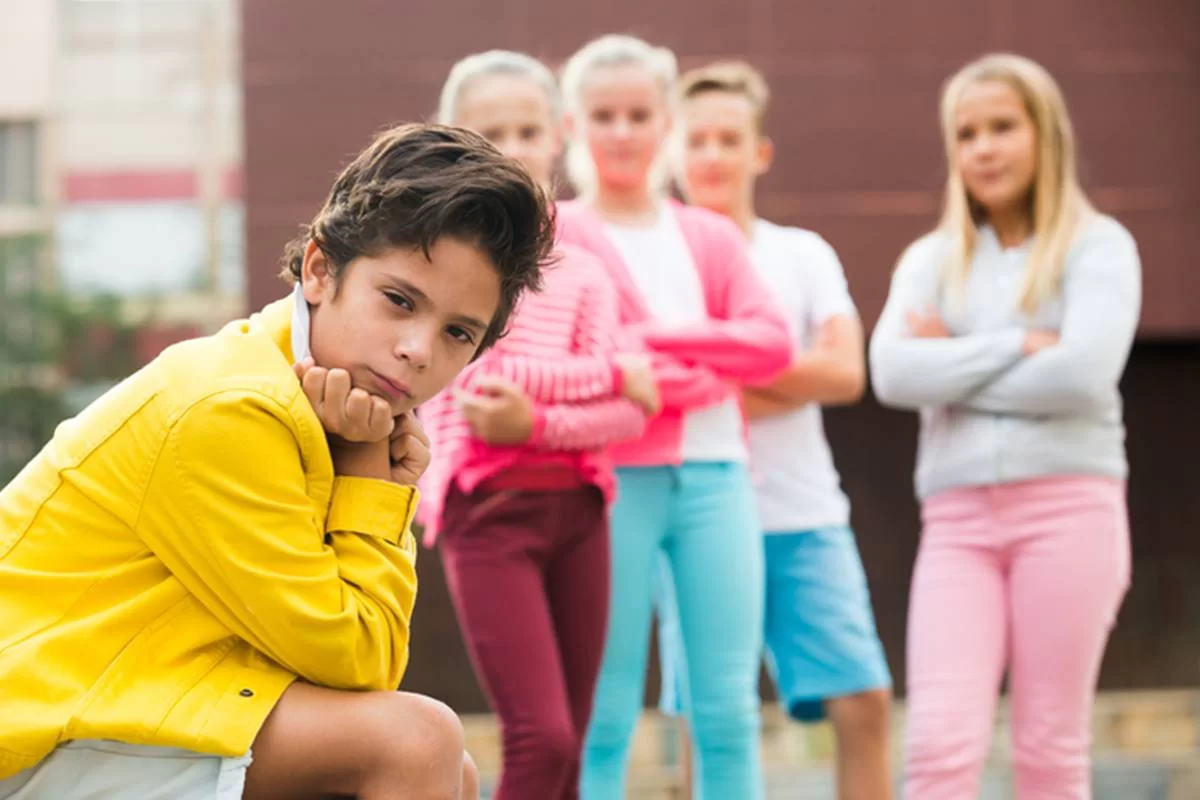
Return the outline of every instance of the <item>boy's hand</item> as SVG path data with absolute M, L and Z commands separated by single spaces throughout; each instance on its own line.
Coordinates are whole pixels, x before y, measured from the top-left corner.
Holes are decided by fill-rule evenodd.
M 326 432 L 349 442 L 383 442 L 392 434 L 395 424 L 390 407 L 385 400 L 371 395 L 364 390 L 352 387 L 349 372 L 337 368 L 330 370 L 316 366 L 310 359 L 295 365 L 294 369 L 304 391 Z
M 390 480 L 401 485 L 415 485 L 428 466 L 431 458 L 430 442 L 414 412 L 410 411 L 397 418 L 395 427 L 390 436 L 389 443 L 390 467 Z

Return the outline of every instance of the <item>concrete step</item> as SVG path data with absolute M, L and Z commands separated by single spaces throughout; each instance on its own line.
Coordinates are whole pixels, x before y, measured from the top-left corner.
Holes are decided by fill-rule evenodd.
M 1174 766 L 1151 762 L 1109 762 L 1099 761 L 1093 771 L 1093 800 L 1197 800 L 1200 796 L 1200 770 L 1193 766 Z M 835 787 L 830 770 L 798 770 L 768 772 L 766 778 L 768 800 L 830 800 L 835 797 Z M 627 800 L 686 800 L 679 785 L 677 775 L 665 773 L 656 777 L 641 773 L 631 777 Z M 989 768 L 984 776 L 977 800 L 1012 800 L 1014 792 L 1010 774 L 1000 768 Z M 485 776 L 482 797 L 489 800 L 494 784 L 495 776 Z M 897 780 L 896 798 L 902 797 L 902 788 Z
M 1200 800 L 1200 690 L 1168 690 L 1158 691 L 1103 693 L 1097 700 L 1093 723 L 1095 800 Z M 789 721 L 778 706 L 766 706 L 763 711 L 763 761 L 771 800 L 804 800 L 833 797 L 832 770 L 834 739 L 828 723 L 802 727 Z M 648 710 L 639 721 L 632 748 L 628 798 L 632 800 L 682 800 L 681 781 L 679 728 L 675 721 Z M 1007 800 L 1012 796 L 1007 707 L 1002 703 L 997 716 L 996 730 L 980 800 Z M 499 736 L 494 718 L 484 715 L 465 719 L 469 749 L 479 765 L 486 787 L 493 784 L 499 769 Z M 899 773 L 903 750 L 904 706 L 897 702 L 893 715 L 893 760 Z

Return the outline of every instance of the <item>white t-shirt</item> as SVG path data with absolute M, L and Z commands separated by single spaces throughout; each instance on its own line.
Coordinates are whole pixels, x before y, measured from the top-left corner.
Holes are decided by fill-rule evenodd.
M 810 403 L 788 414 L 754 421 L 750 427 L 750 447 L 761 519 L 766 532 L 796 532 L 849 524 L 850 504 L 843 490 L 823 428 L 820 404 Z M 816 233 L 759 220 L 755 222 L 750 254 L 755 267 L 788 316 L 798 352 L 810 347 L 821 325 L 833 316 L 857 314 L 840 262 L 833 248 Z
M 664 326 L 683 326 L 708 319 L 703 287 L 689 248 L 674 214 L 668 208 L 662 208 L 654 225 L 636 227 L 606 224 L 606 232 L 626 263 L 632 278 L 656 320 Z M 718 404 L 689 412 L 685 417 L 681 456 L 684 461 L 701 462 L 727 461 L 744 462 L 748 455 L 743 432 L 742 418 L 736 399 L 731 398 Z

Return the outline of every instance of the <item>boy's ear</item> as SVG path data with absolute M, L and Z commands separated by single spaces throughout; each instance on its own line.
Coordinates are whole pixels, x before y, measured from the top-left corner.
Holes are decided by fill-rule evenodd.
M 772 141 L 764 135 L 760 137 L 757 145 L 755 159 L 755 172 L 756 176 L 761 176 L 768 172 L 773 162 L 774 154 L 774 147 Z
M 306 248 L 302 267 L 301 278 L 302 290 L 306 300 L 309 304 L 315 306 L 332 297 L 336 290 L 336 277 L 333 267 L 315 241 L 310 240 Z

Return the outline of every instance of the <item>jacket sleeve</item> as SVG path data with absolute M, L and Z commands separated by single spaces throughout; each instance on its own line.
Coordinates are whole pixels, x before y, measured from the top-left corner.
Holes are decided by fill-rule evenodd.
M 723 380 L 710 368 L 698 365 L 689 365 L 662 353 L 653 353 L 652 364 L 663 408 L 688 411 L 711 406 L 731 396 L 731 382 Z
M 628 400 L 621 398 L 578 404 L 551 405 L 537 409 L 531 444 L 551 451 L 593 450 L 615 442 L 638 438 L 645 430 L 646 416 L 640 407 Z
M 721 300 L 718 316 L 699 323 L 684 326 L 666 327 L 651 323 L 641 328 L 638 333 L 649 349 L 671 356 L 684 362 L 708 367 L 720 377 L 738 382 L 766 382 L 789 364 L 792 354 L 792 343 L 786 317 L 751 263 L 741 233 L 727 220 L 711 220 L 711 235 L 705 239 L 705 258 L 711 260 L 712 268 L 704 272 L 712 285 L 706 287 L 706 295 L 714 295 Z
M 215 394 L 188 409 L 170 431 L 149 484 L 136 531 L 171 573 L 230 630 L 307 682 L 343 690 L 393 690 L 399 685 L 408 661 L 409 625 L 416 594 L 415 542 L 409 529 L 418 499 L 417 489 L 384 481 L 346 477 L 334 479 L 328 518 L 323 518 L 309 496 L 299 443 L 304 422 L 289 407 L 261 393 L 232 390 Z
M 937 304 L 937 284 L 939 272 L 936 250 L 930 237 L 912 245 L 902 258 L 893 276 L 885 307 L 872 336 L 869 349 L 870 379 L 876 396 L 883 405 L 913 410 L 924 407 L 957 403 L 1021 359 L 1025 331 L 1018 327 L 991 332 L 944 338 L 916 338 L 909 334 L 906 316 L 909 312 L 923 313 Z
M 1116 391 L 1135 337 L 1140 313 L 1141 269 L 1135 240 L 1123 229 L 1116 226 L 1116 233 L 1091 239 L 1069 258 L 1063 286 L 1063 316 L 1058 343 L 1024 359 L 963 400 L 962 405 L 982 411 L 1016 414 L 1079 414 L 1107 403 Z

